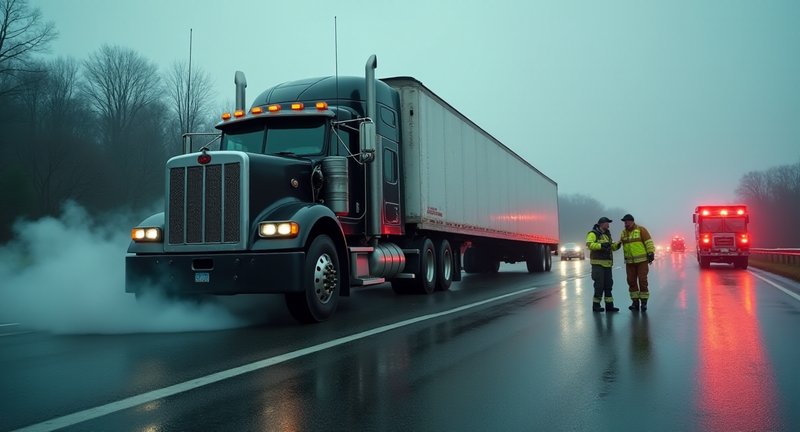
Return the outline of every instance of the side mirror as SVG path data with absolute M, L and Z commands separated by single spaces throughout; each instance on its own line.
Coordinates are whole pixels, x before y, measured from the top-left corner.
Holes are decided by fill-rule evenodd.
M 375 159 L 376 143 L 376 131 L 375 124 L 371 122 L 362 122 L 359 127 L 359 143 L 362 162 L 371 162 Z
M 695 214 L 693 214 L 693 223 L 697 223 L 697 215 Z

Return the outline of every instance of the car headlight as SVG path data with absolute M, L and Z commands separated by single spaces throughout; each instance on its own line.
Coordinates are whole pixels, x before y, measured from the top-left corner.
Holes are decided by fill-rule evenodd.
M 560 250 L 562 253 L 565 252 L 566 252 L 566 248 L 565 247 L 561 247 Z
M 282 222 L 261 222 L 259 225 L 259 235 L 263 238 L 294 238 L 300 233 L 299 224 L 292 221 L 284 221 Z
M 580 250 L 580 247 L 575 247 L 574 250 L 574 252 L 580 252 L 581 248 Z
M 162 241 L 162 231 L 160 227 L 136 227 L 131 230 L 131 237 L 133 241 L 138 242 L 158 242 Z

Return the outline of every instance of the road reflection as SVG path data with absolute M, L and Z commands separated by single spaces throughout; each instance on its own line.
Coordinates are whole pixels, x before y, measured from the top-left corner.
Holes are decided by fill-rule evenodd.
M 710 431 L 735 430 L 782 430 L 775 405 L 777 398 L 772 366 L 766 357 L 756 312 L 757 295 L 753 278 L 749 272 L 734 271 L 725 269 L 701 270 L 698 293 L 699 321 L 699 345 L 698 398 L 700 411 L 706 415 L 700 420 L 701 429 Z

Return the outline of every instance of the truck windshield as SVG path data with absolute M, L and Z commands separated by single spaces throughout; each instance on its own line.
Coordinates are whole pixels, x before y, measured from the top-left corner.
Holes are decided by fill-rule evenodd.
M 744 218 L 702 218 L 700 225 L 700 232 L 723 232 L 746 233 L 746 222 Z
M 265 122 L 255 121 L 237 125 L 233 125 L 223 131 L 221 150 L 235 150 L 253 153 L 270 154 L 291 154 L 300 156 L 321 154 L 323 150 L 325 134 L 325 123 L 323 119 L 317 117 L 311 118 L 296 118 L 278 117 Z

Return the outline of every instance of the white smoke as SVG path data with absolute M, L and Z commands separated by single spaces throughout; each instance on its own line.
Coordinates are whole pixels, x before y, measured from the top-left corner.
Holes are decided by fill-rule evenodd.
M 130 239 L 128 223 L 113 219 L 107 224 L 96 224 L 82 207 L 68 202 L 59 218 L 45 218 L 35 221 L 23 221 L 14 225 L 15 237 L 9 244 L 0 246 L 0 324 L 16 322 L 23 328 L 48 331 L 61 334 L 94 334 L 199 331 L 239 327 L 247 324 L 217 304 L 169 302 L 158 298 L 146 298 L 138 302 L 133 295 L 124 291 L 124 259 Z

